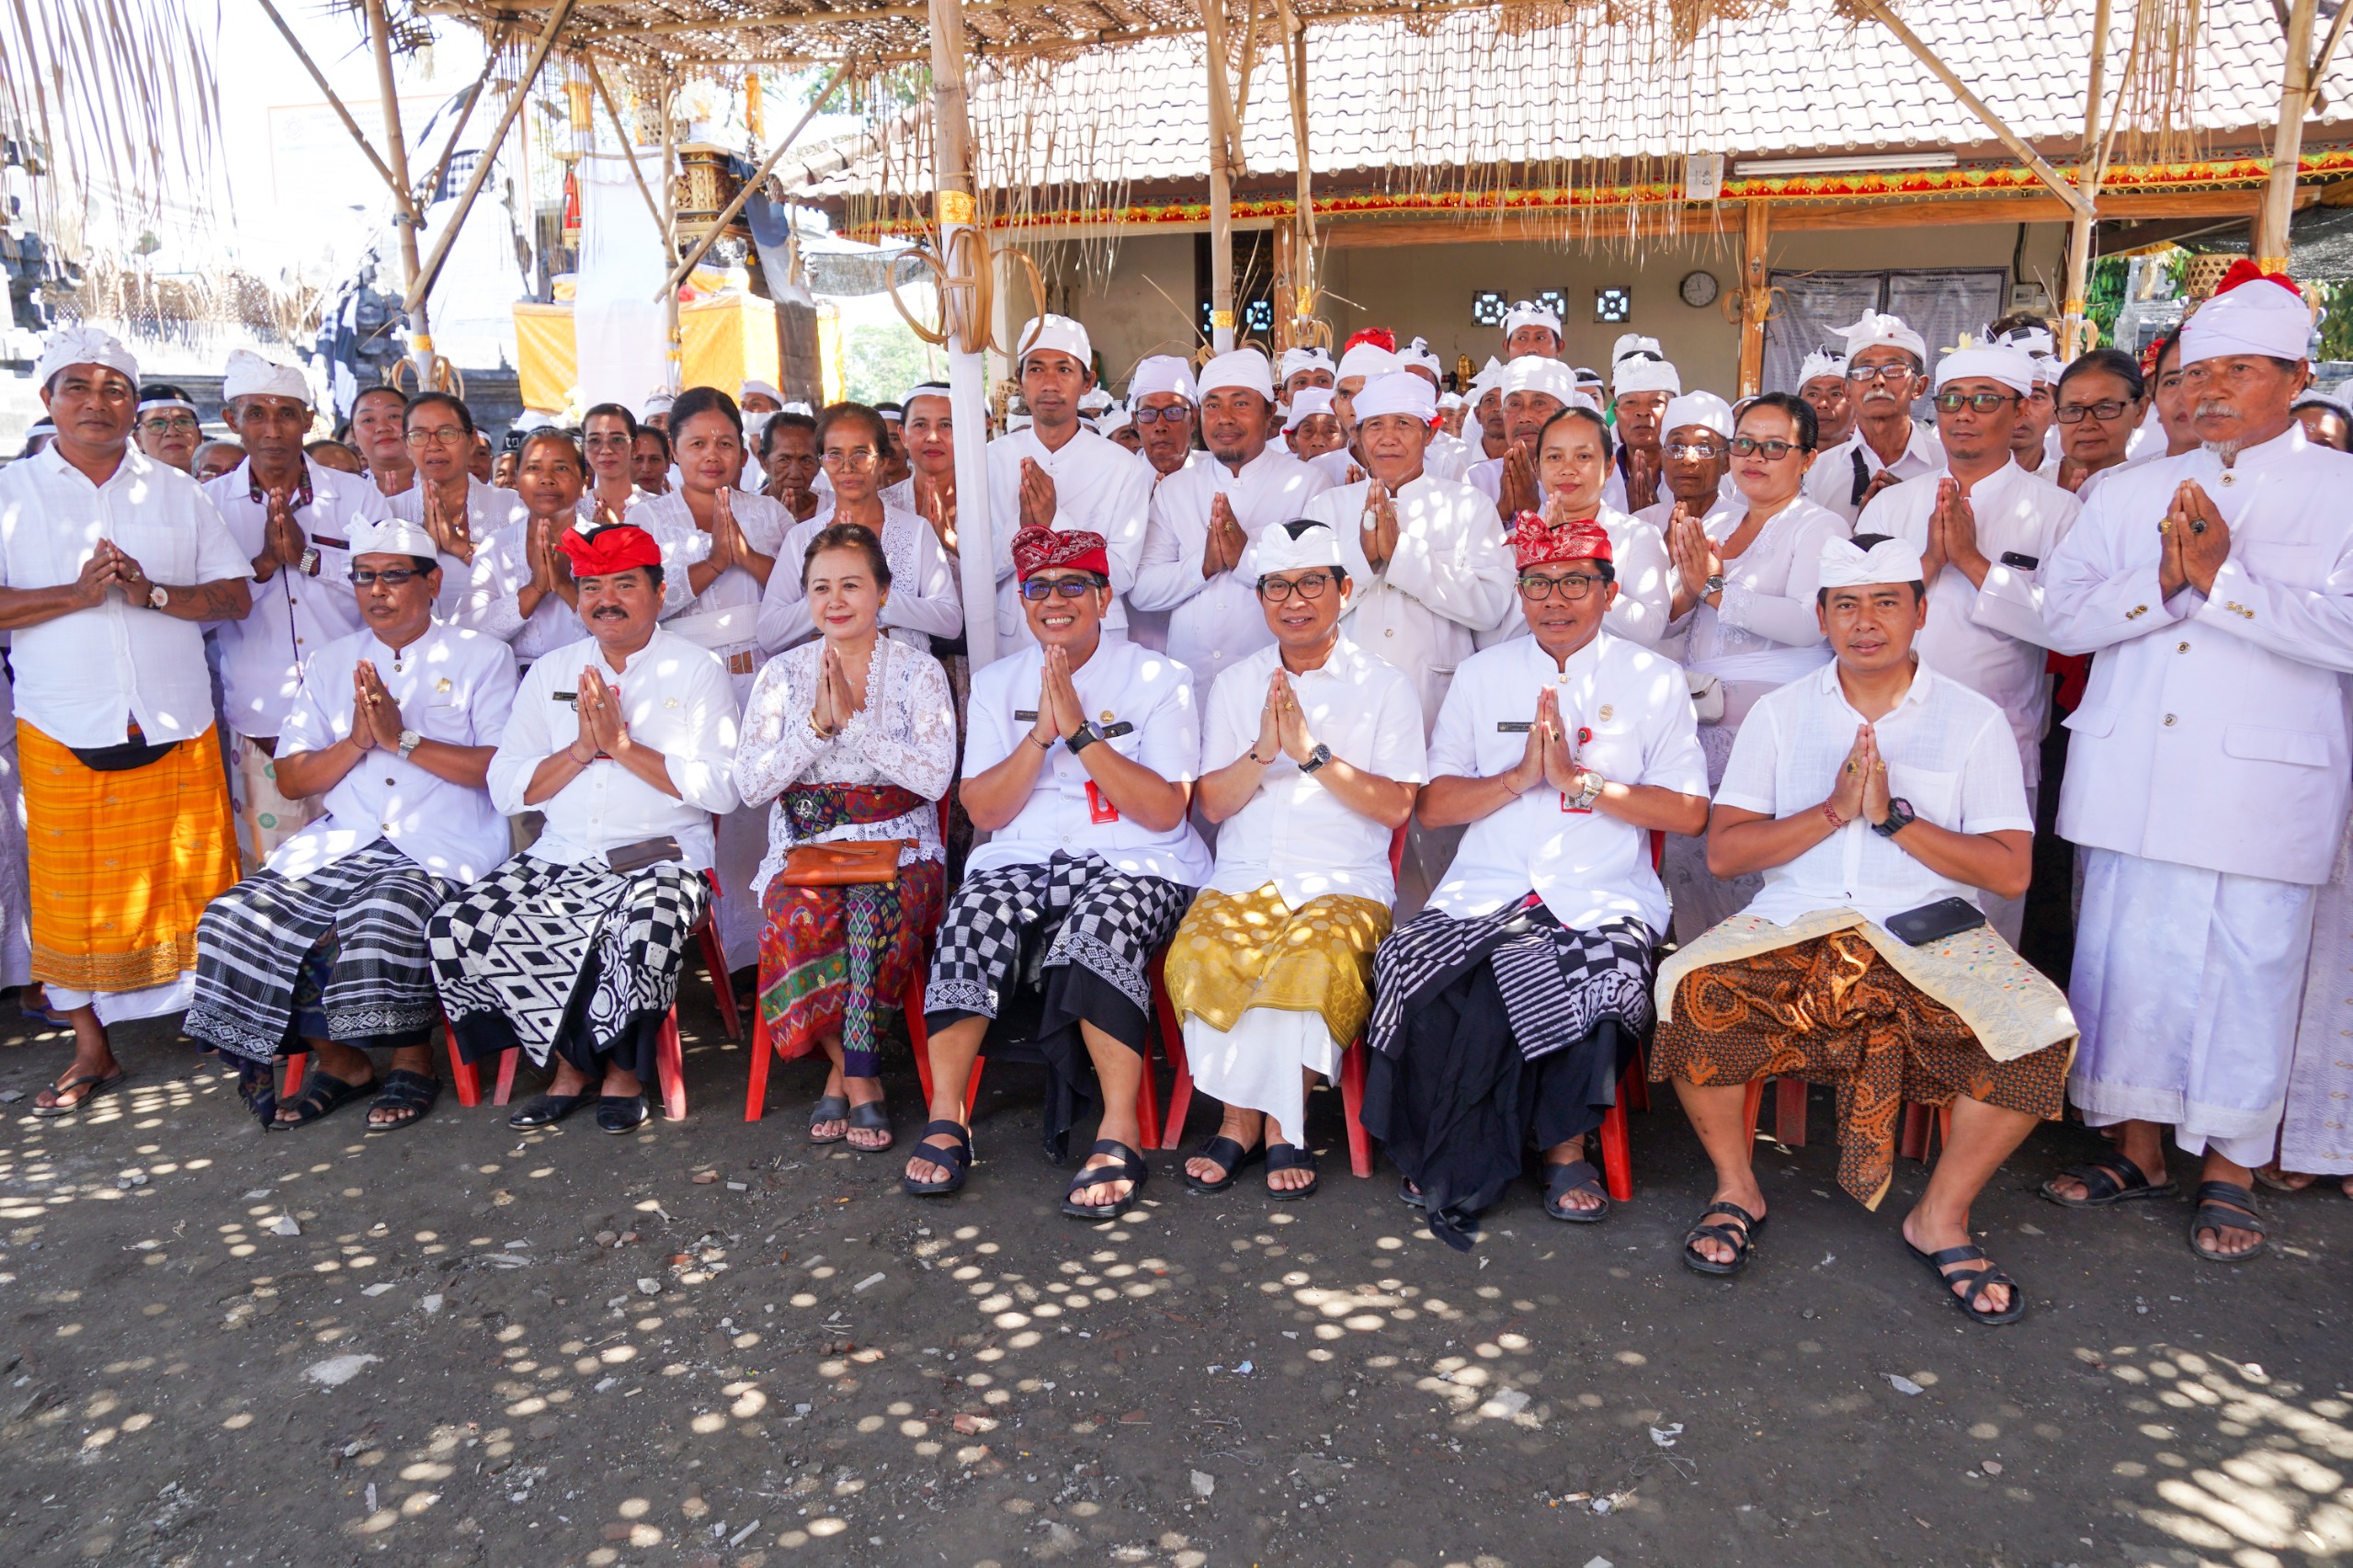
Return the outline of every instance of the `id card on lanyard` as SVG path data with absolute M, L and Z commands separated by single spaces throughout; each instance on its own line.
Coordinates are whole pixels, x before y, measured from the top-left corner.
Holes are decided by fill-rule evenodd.
M 1097 781 L 1090 779 L 1086 783 L 1086 793 L 1092 824 L 1100 825 L 1119 822 L 1120 816 L 1119 809 L 1103 794 Z

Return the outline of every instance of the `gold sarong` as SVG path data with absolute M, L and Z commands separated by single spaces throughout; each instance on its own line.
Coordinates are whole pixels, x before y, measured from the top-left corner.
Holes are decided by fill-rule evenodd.
M 21 721 L 17 733 L 28 826 L 33 979 L 80 992 L 124 993 L 165 984 L 195 967 L 196 926 L 208 903 L 238 881 L 237 853 L 220 748 L 210 728 L 145 767 L 108 773 L 89 768 L 67 747 Z
M 1358 1036 L 1370 1012 L 1372 954 L 1392 926 L 1391 912 L 1370 899 L 1324 894 L 1291 911 L 1270 882 L 1244 896 L 1202 890 L 1190 905 L 1167 949 L 1165 976 L 1168 994 L 1180 1018 L 1191 1014 L 1221 1031 L 1233 1031 L 1245 1011 L 1256 1006 L 1321 1014 L 1336 1044 L 1344 1049 Z

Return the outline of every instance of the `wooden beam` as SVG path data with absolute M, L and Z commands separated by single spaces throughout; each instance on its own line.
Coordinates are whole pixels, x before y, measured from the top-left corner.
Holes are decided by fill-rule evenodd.
M 2076 177 L 2077 190 L 2084 200 L 2073 216 L 2063 288 L 2063 316 L 2057 348 L 2059 358 L 2072 361 L 2085 347 L 2091 251 L 2097 224 L 2095 210 L 2105 171 L 2101 162 L 2101 118 L 2112 0 L 2097 0 L 2091 35 L 2084 142 Z
M 998 533 L 992 517 L 985 449 L 988 427 L 985 345 L 991 336 L 992 250 L 987 233 L 977 228 L 977 188 L 972 170 L 965 35 L 960 0 L 931 0 L 930 49 L 933 88 L 935 209 L 942 334 L 949 355 L 955 480 L 954 527 L 961 544 L 959 573 L 963 599 L 975 608 L 966 626 L 970 667 L 977 672 L 997 657 L 995 562 L 1017 518 L 1006 518 L 1006 533 Z M 1014 370 L 1018 373 L 1017 337 Z
M 845 60 L 813 99 L 801 117 L 749 178 L 743 182 L 735 195 L 711 223 L 688 255 L 677 262 L 656 298 L 674 297 L 676 290 L 764 181 L 779 161 L 824 107 L 849 73 L 851 62 Z
M 1228 73 L 1223 0 L 1199 0 L 1208 73 L 1209 171 L 1211 282 L 1211 335 L 1216 353 L 1230 353 L 1234 344 L 1231 185 L 1234 144 L 1238 139 Z
M 2311 109 L 2317 81 L 2311 74 L 2317 0 L 2292 0 L 2286 30 L 2284 69 L 2271 152 L 2270 176 L 2251 240 L 2251 250 L 2257 266 L 2267 272 L 2285 272 L 2290 250 L 2289 224 L 2297 179 L 2304 120 Z

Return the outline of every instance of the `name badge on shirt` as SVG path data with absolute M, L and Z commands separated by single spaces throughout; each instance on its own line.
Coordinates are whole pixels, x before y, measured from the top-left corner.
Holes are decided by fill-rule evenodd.
M 1120 813 L 1116 806 L 1104 796 L 1097 783 L 1091 779 L 1085 785 L 1091 823 L 1101 825 L 1120 821 Z
M 1496 731 L 1500 733 L 1526 734 L 1531 731 L 1533 726 L 1533 721 L 1503 721 L 1496 723 Z

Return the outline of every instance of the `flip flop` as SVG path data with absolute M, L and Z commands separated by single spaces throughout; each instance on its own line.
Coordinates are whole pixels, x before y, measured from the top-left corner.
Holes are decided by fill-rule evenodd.
M 87 1085 L 86 1092 L 70 1104 L 34 1105 L 30 1108 L 32 1115 L 41 1118 L 58 1118 L 76 1113 L 101 1096 L 111 1094 L 127 1080 L 127 1070 L 119 1067 L 110 1074 L 76 1074 L 51 1086 L 51 1093 L 61 1096 Z
M 872 1153 L 888 1152 L 894 1142 L 887 1106 L 883 1100 L 878 1099 L 851 1106 L 847 1119 L 851 1131 L 878 1131 L 883 1135 L 882 1142 L 877 1144 L 864 1145 L 852 1142 L 851 1146 L 856 1152 Z

